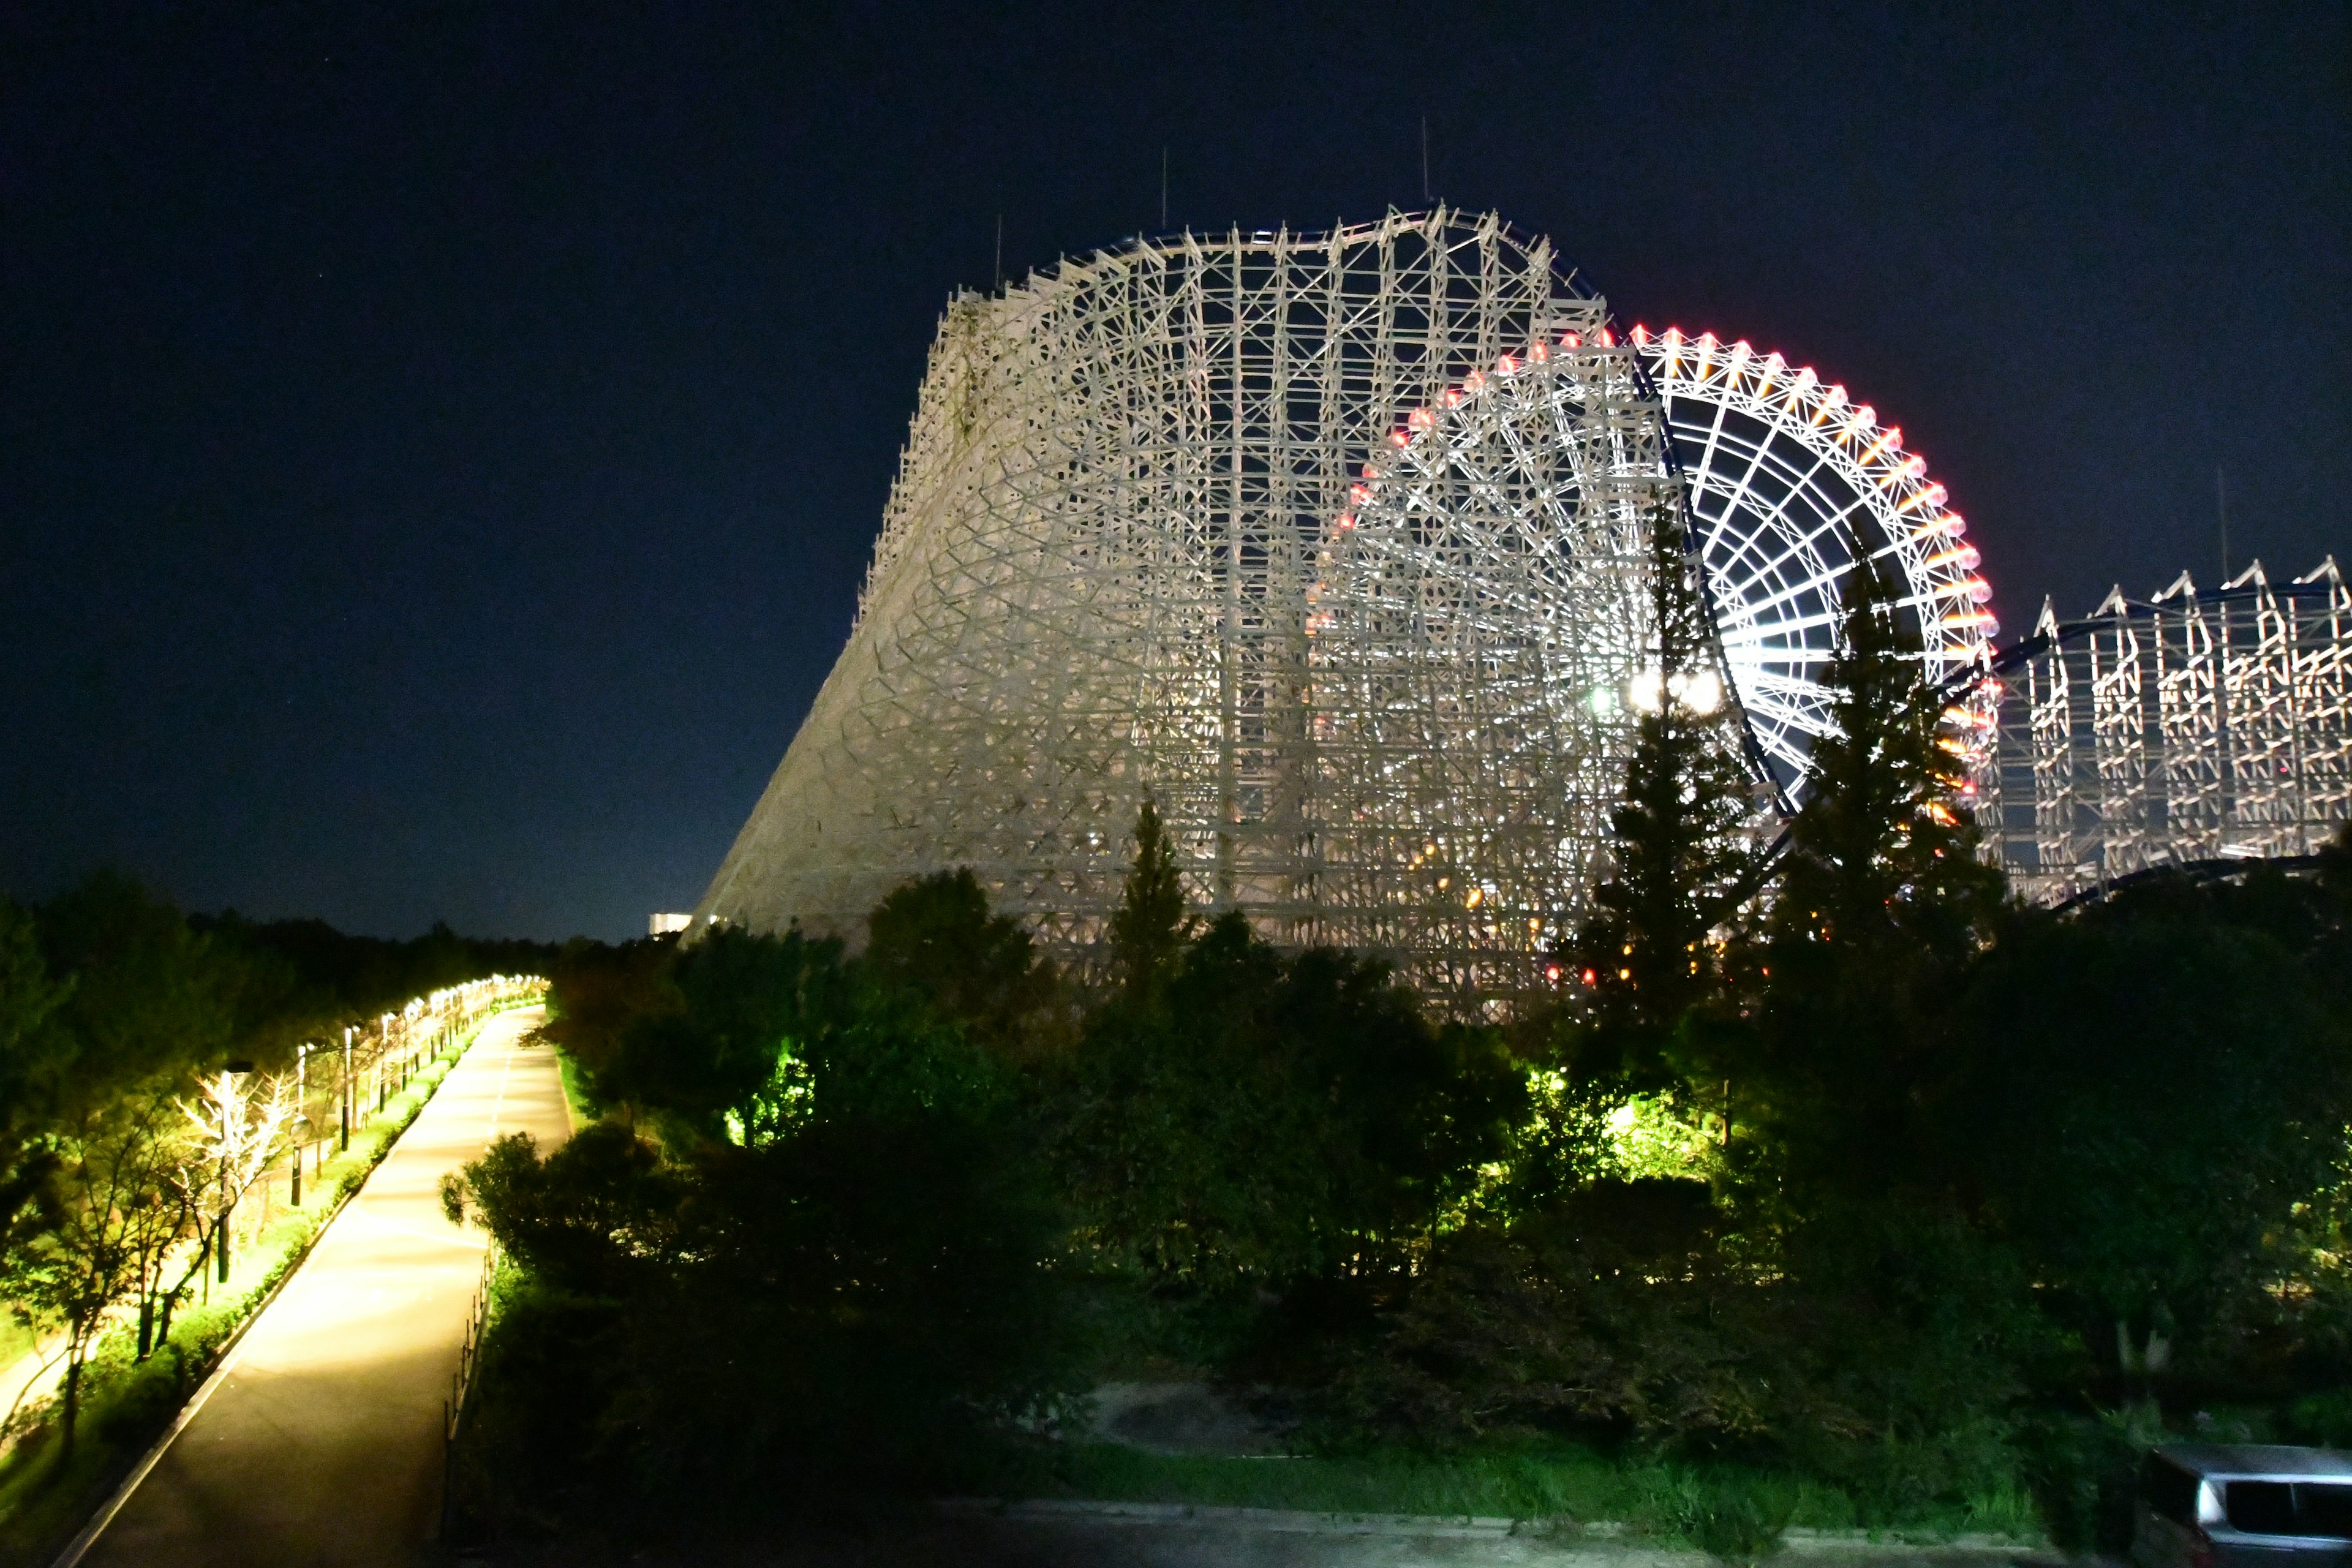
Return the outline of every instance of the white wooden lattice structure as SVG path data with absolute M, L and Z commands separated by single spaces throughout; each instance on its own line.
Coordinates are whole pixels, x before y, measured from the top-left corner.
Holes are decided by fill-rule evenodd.
M 2332 559 L 2289 584 L 2272 584 L 2258 562 L 2214 593 L 2200 594 L 2187 574 L 2145 602 L 2114 590 L 2088 618 L 2062 624 L 2046 604 L 2033 637 L 2003 654 L 1979 693 L 1999 707 L 1998 749 L 1979 776 L 1979 817 L 1989 848 L 2029 897 L 2055 903 L 2157 866 L 2311 855 L 2352 813 L 2352 707 L 2346 685 L 2352 651 L 2352 594 Z
M 1761 798 L 1786 804 L 1827 710 L 1812 681 L 1845 570 L 1864 551 L 1898 562 L 1935 658 L 1956 666 L 1980 656 L 1991 622 L 1961 524 L 1894 431 L 1810 373 L 1703 340 L 1618 341 L 1601 300 L 1500 221 L 1441 211 L 1318 234 L 1180 235 L 1064 264 L 993 297 L 959 295 L 942 321 L 849 644 L 698 910 L 696 918 L 859 937 L 873 904 L 908 877 L 969 865 L 1001 907 L 1062 945 L 1089 940 L 1118 900 L 1139 803 L 1155 799 L 1200 904 L 1244 910 L 1269 937 L 1389 952 L 1424 987 L 1463 998 L 1505 996 L 1535 984 L 1546 946 L 1583 907 L 1622 779 L 1647 638 L 1643 518 L 1693 500 L 1712 605 L 1731 652 L 1717 672 L 1755 710 L 1724 710 L 1758 765 Z M 1706 438 L 1674 459 L 1661 389 Z

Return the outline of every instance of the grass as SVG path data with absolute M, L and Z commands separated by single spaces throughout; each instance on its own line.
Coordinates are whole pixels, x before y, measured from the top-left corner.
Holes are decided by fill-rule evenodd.
M 1033 1494 L 1096 1500 L 1277 1509 L 1318 1512 L 1507 1518 L 1567 1529 L 1603 1521 L 1738 1562 L 1769 1553 L 1786 1527 L 1849 1531 L 1858 1524 L 1854 1501 L 1838 1488 L 1791 1475 L 1728 1466 L 1693 1466 L 1621 1460 L 1580 1445 L 1522 1445 L 1445 1456 L 1390 1450 L 1357 1456 L 1262 1458 L 1156 1456 L 1113 1445 L 1073 1444 L 1057 1456 L 1050 1484 L 1028 1489 Z M 1936 1508 L 1879 1531 L 1891 1539 L 1941 1541 L 1972 1531 L 2034 1541 L 2042 1534 L 2032 1503 L 2020 1492 Z
M 31 1330 L 0 1306 L 0 1368 L 9 1367 L 35 1348 L 37 1337 Z
M 594 1124 L 603 1119 L 588 1094 L 583 1070 L 570 1055 L 558 1048 L 557 1053 L 561 1080 L 574 1128 L 583 1128 Z
M 45 1563 L 89 1514 L 131 1461 L 159 1436 L 204 1379 L 232 1334 L 301 1261 L 326 1224 L 389 1152 L 479 1032 L 479 1025 L 416 1073 L 408 1086 L 355 1130 L 352 1147 L 305 1176 L 307 1201 L 300 1210 L 286 1210 L 243 1249 L 230 1289 L 214 1286 L 212 1300 L 176 1311 L 169 1342 L 143 1363 L 134 1360 L 134 1330 L 121 1325 L 104 1336 L 86 1369 L 81 1415 L 72 1454 L 63 1452 L 61 1434 L 35 1416 L 24 1437 L 0 1461 L 0 1565 Z

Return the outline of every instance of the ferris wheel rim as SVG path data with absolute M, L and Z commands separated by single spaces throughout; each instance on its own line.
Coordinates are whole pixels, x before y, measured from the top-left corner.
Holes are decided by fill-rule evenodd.
M 1673 327 L 1655 334 L 1638 323 L 1628 333 L 1655 389 L 1687 495 L 1727 664 L 1731 667 L 1753 743 L 1789 770 L 1773 784 L 1801 791 L 1811 747 L 1832 729 L 1825 689 L 1808 674 L 1832 657 L 1841 582 L 1864 558 L 1892 568 L 1898 606 L 1916 622 L 1924 672 L 1940 684 L 1989 663 L 1998 629 L 1978 550 L 1964 542 L 1968 525 L 1897 428 L 1811 368 L 1705 333 L 1689 338 Z M 1966 743 L 1980 740 L 1979 702 L 1969 697 L 1956 706 Z

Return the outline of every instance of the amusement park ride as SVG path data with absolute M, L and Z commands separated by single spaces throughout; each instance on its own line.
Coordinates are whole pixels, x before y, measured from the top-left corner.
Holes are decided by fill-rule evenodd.
M 1139 805 L 1153 801 L 1203 906 L 1243 910 L 1273 939 L 1384 952 L 1423 986 L 1475 1003 L 1527 991 L 1602 866 L 1639 706 L 1664 700 L 1654 647 L 1648 528 L 1662 508 L 1684 509 L 1717 635 L 1713 668 L 1681 679 L 1674 699 L 1720 721 L 1750 761 L 1760 834 L 1802 802 L 1811 746 L 1832 724 L 1825 673 L 1844 578 L 1865 555 L 1891 567 L 1958 745 L 1970 759 L 1987 846 L 2034 896 L 2062 900 L 2158 862 L 2308 853 L 2347 812 L 2345 673 L 2352 606 L 2333 566 L 2281 587 L 2254 569 L 2210 596 L 2181 582 L 2146 604 L 2114 596 L 2085 622 L 2042 624 L 2005 652 L 1968 526 L 1897 428 L 1809 369 L 1711 335 L 1625 331 L 1543 240 L 1445 209 L 1322 233 L 1176 234 L 1072 261 L 990 296 L 959 294 L 942 319 L 849 642 L 694 918 L 860 937 L 866 910 L 906 878 L 963 866 L 1048 942 L 1086 942 L 1117 907 Z

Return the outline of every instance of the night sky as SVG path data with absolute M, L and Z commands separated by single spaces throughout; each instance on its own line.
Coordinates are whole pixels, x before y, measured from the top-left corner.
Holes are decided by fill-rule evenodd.
M 1551 236 L 1625 321 L 1711 329 L 1814 364 L 1901 426 L 1971 521 L 2010 638 L 2054 595 L 2063 614 L 2219 567 L 2214 472 L 2227 468 L 2233 555 L 2299 574 L 2332 550 L 2352 566 L 2352 35 L 2346 5 L 1862 8 L 1586 6 L 858 8 L 568 4 L 14 6 L 0 31 L 0 891 L 37 900 L 103 863 L 189 905 L 408 935 L 437 918 L 479 934 L 626 936 L 701 892 L 842 645 L 936 319 L 951 289 L 992 282 L 999 214 L 1008 276 L 1159 227 L 1162 147 L 1171 225 L 1322 227 L 1422 205 L 1422 118 L 1435 196 Z

